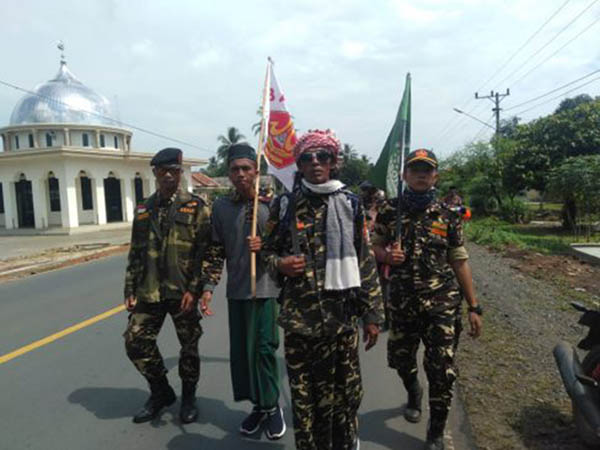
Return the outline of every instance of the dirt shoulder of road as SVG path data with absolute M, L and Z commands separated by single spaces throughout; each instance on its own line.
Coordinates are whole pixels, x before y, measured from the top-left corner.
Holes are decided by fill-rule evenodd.
M 90 261 L 125 252 L 129 249 L 129 245 L 89 244 L 91 245 L 77 245 L 46 250 L 36 254 L 0 260 L 0 283 L 70 266 Z
M 457 356 L 460 373 L 458 382 L 460 394 L 470 421 L 473 436 L 478 448 L 485 450 L 523 449 L 548 450 L 582 450 L 586 448 L 578 438 L 572 416 L 570 399 L 565 391 L 552 354 L 553 347 L 562 339 L 575 344 L 583 337 L 584 328 L 577 324 L 580 315 L 568 304 L 574 300 L 597 306 L 600 289 L 600 268 L 578 260 L 571 256 L 544 255 L 537 253 L 509 249 L 501 254 L 492 252 L 480 246 L 469 244 L 469 250 L 478 297 L 485 309 L 483 336 L 478 340 L 472 340 L 464 332 Z

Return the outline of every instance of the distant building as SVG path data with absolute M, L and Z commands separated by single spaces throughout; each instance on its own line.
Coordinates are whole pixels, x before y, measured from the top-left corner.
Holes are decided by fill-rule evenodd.
M 25 95 L 14 108 L 8 126 L 0 129 L 4 151 L 0 153 L 0 229 L 34 228 L 40 230 L 58 226 L 69 232 L 83 225 L 103 225 L 115 222 L 129 222 L 133 220 L 134 206 L 155 190 L 154 179 L 149 163 L 154 153 L 138 153 L 131 150 L 132 132 L 113 119 L 110 104 L 106 99 L 80 82 L 68 68 L 63 58 L 57 75 L 53 79 L 36 87 L 33 93 Z M 185 158 L 184 162 L 183 188 L 192 190 L 191 167 L 204 164 L 205 160 Z

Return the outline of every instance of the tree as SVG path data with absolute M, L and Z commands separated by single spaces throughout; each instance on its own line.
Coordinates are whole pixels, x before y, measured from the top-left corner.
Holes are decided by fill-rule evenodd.
M 344 144 L 339 155 L 339 176 L 340 180 L 349 187 L 356 187 L 363 181 L 367 179 L 367 176 L 372 165 L 366 155 L 359 156 L 359 154 L 351 144 Z
M 590 95 L 586 94 L 581 94 L 571 98 L 567 98 L 561 101 L 559 105 L 555 111 L 556 114 L 573 109 L 580 105 L 580 104 L 593 102 L 594 100 Z
M 228 127 L 226 135 L 219 135 L 217 139 L 221 144 L 217 149 L 217 154 L 220 159 L 225 160 L 227 159 L 227 153 L 230 146 L 236 143 L 241 142 L 245 139 L 245 136 L 239 132 L 239 130 L 235 127 Z
M 571 230 L 575 230 L 582 215 L 586 215 L 600 211 L 600 155 L 588 155 L 568 158 L 550 172 L 548 187 L 551 191 L 564 200 L 563 215 L 563 224 Z

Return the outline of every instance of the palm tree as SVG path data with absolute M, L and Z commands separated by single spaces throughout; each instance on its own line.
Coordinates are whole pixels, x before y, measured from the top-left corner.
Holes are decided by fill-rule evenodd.
M 219 135 L 217 139 L 221 144 L 217 149 L 217 154 L 220 160 L 227 160 L 227 153 L 230 146 L 236 143 L 240 142 L 245 139 L 245 136 L 239 132 L 239 130 L 235 127 L 228 127 L 226 135 Z

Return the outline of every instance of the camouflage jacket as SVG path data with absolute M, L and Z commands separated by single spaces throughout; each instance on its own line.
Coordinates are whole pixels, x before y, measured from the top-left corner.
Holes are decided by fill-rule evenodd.
M 374 255 L 371 249 L 364 211 L 356 196 L 349 192 L 345 195 L 353 196 L 358 206 L 354 220 L 354 243 L 358 258 L 362 287 L 345 291 L 328 291 L 324 289 L 326 258 L 326 229 L 327 197 L 312 194 L 303 188 L 294 194 L 285 194 L 274 201 L 266 226 L 261 255 L 267 263 L 269 270 L 280 279 L 283 286 L 280 296 L 281 306 L 278 322 L 283 328 L 291 332 L 314 336 L 336 335 L 354 329 L 361 315 L 365 323 L 384 323 L 383 303 Z M 303 276 L 291 278 L 282 277 L 277 268 L 279 258 L 294 254 L 291 227 L 296 227 L 300 252 L 305 255 L 307 265 Z M 286 220 L 286 214 L 295 200 L 295 215 Z
M 152 303 L 171 298 L 181 298 L 185 290 L 199 295 L 202 287 L 200 282 L 201 264 L 206 244 L 210 238 L 210 210 L 203 200 L 187 192 L 178 192 L 173 201 L 165 208 L 158 208 L 158 194 L 154 194 L 136 208 L 132 231 L 131 245 L 126 272 L 124 293 L 126 298 L 133 295 L 140 301 Z
M 446 291 L 457 287 L 454 273 L 449 263 L 449 256 L 454 249 L 462 249 L 464 244 L 462 219 L 459 214 L 453 211 L 438 201 L 434 201 L 424 212 L 412 213 L 407 210 L 401 211 L 402 229 L 401 244 L 406 256 L 405 262 L 398 266 L 390 266 L 390 278 L 393 295 L 417 293 L 423 295 Z M 373 239 L 373 244 L 384 247 L 389 244 L 395 239 L 397 214 L 397 199 L 393 199 L 386 202 L 377 215 Z

